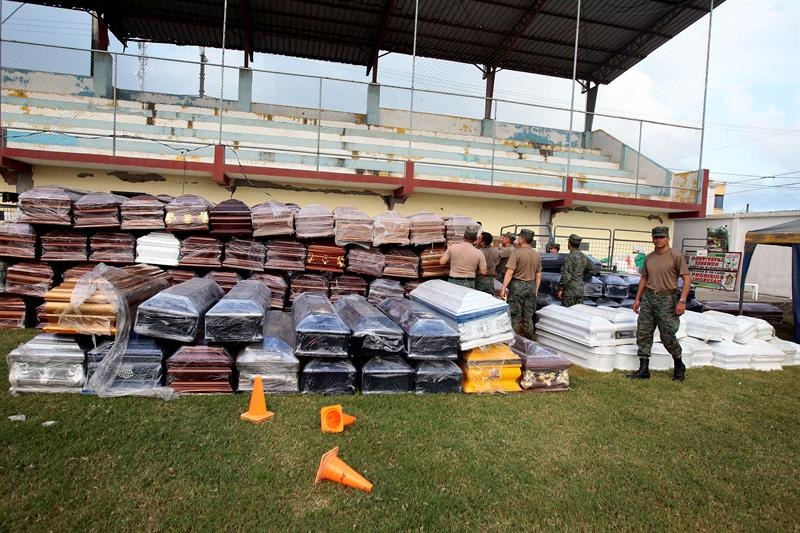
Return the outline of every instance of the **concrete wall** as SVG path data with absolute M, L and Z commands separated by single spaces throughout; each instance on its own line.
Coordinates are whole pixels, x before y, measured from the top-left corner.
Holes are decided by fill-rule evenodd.
M 610 156 L 612 161 L 619 164 L 622 169 L 633 172 L 635 177 L 638 168 L 640 182 L 645 184 L 659 186 L 663 185 L 670 186 L 672 177 L 671 173 L 665 168 L 659 165 L 644 155 L 640 155 L 634 148 L 628 146 L 602 130 L 596 130 L 591 133 L 591 147 L 602 150 L 605 154 Z

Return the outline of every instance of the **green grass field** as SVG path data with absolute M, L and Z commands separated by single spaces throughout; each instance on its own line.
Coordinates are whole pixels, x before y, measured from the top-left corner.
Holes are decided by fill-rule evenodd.
M 647 382 L 630 383 L 621 373 L 603 374 L 575 369 L 570 392 L 549 394 L 331 397 L 294 395 L 267 398 L 275 419 L 258 427 L 238 420 L 249 399 L 245 395 L 191 396 L 168 402 L 143 398 L 102 399 L 78 395 L 2 395 L 0 430 L 0 530 L 303 530 L 537 530 L 542 529 L 657 530 L 797 530 L 800 519 L 800 367 L 777 372 L 690 370 L 685 384 L 672 383 L 664 372 Z M 312 484 L 321 454 L 340 445 L 340 457 L 375 484 L 372 495 L 327 482 Z M 319 407 L 339 401 L 359 420 L 342 435 L 326 435 L 319 432 Z M 0 335 L 0 355 L 34 334 L 16 330 Z M 29 420 L 12 424 L 6 416 L 24 412 Z M 4 361 L 0 386 L 8 388 Z M 57 420 L 55 427 L 42 427 L 45 420 Z

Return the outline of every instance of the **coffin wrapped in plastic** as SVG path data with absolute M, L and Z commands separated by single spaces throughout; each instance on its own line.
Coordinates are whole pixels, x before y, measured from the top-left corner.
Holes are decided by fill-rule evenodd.
M 567 253 L 543 253 L 541 256 L 542 268 L 544 272 L 549 272 L 560 273 L 561 269 L 565 260 L 569 254 Z M 589 254 L 585 254 L 587 258 L 591 261 L 593 266 L 592 271 L 592 275 L 599 275 L 601 270 L 601 263 L 595 258 Z
M 36 258 L 37 233 L 30 224 L 7 222 L 0 224 L 0 256 L 32 259 Z
M 169 284 L 172 284 L 170 276 L 165 270 L 155 266 L 147 264 L 134 264 L 132 265 L 127 265 L 120 268 L 124 271 L 129 273 L 129 274 L 145 276 L 160 279 L 165 281 Z
M 375 277 L 382 276 L 385 266 L 385 258 L 383 253 L 377 248 L 365 249 L 358 247 L 352 247 L 347 252 L 347 265 L 346 270 L 349 272 L 362 274 Z
M 542 293 L 538 293 L 536 297 L 536 308 L 537 310 L 547 306 L 552 305 L 561 306 L 562 304 L 561 300 L 558 300 L 556 297 L 549 294 Z
M 330 299 L 332 303 L 336 303 L 341 297 L 348 295 L 359 295 L 366 298 L 368 285 L 364 279 L 359 276 L 349 275 L 339 275 L 330 282 Z
M 26 324 L 27 307 L 25 302 L 22 297 L 10 294 L 0 294 L 0 328 L 5 329 L 11 329 L 24 328 Z
M 455 362 L 447 360 L 442 361 L 421 361 L 416 364 L 414 382 L 415 392 L 419 394 L 440 393 L 460 393 L 463 385 L 463 371 Z
M 165 232 L 153 232 L 146 235 L 139 237 L 136 242 L 136 262 L 160 265 L 174 266 L 178 264 L 181 245 L 180 241 L 173 235 Z
M 294 299 L 292 310 L 296 333 L 295 350 L 295 355 L 306 357 L 347 357 L 350 334 L 350 330 L 338 315 L 334 307 L 324 295 L 306 292 Z
M 415 289 L 425 281 L 422 280 L 413 280 L 406 282 L 404 285 L 404 296 L 406 297 Z
M 79 392 L 85 381 L 84 363 L 85 353 L 74 338 L 70 336 L 47 334 L 41 334 L 12 350 L 7 357 L 10 388 L 10 392 Z
M 420 257 L 410 250 L 402 248 L 388 249 L 384 254 L 385 265 L 383 273 L 384 276 L 415 279 L 419 277 L 418 273 Z
M 179 266 L 217 268 L 221 267 L 221 260 L 223 248 L 222 242 L 215 238 L 206 236 L 194 235 L 188 237 L 181 241 L 180 247 Z
M 637 275 L 628 275 L 623 278 L 628 284 L 628 298 L 635 299 L 637 294 L 639 285 L 641 280 L 641 277 Z
M 378 246 L 388 244 L 409 245 L 410 220 L 396 212 L 392 211 L 388 211 L 374 217 L 374 237 L 372 242 L 373 246 Z
M 242 280 L 242 276 L 236 272 L 220 271 L 214 270 L 207 273 L 204 277 L 217 283 L 224 293 L 228 293 L 232 288 Z
M 501 312 L 508 312 L 508 304 L 486 293 L 440 280 L 430 280 L 423 283 L 409 295 L 412 300 L 420 302 L 442 314 L 458 322 L 463 322 L 484 316 L 492 315 Z
M 134 259 L 136 240 L 132 234 L 121 232 L 99 232 L 90 237 L 90 253 L 89 260 L 93 262 L 114 263 L 133 263 Z
M 271 296 L 271 291 L 263 282 L 256 280 L 245 280 L 240 282 L 207 312 L 205 316 L 205 337 L 207 341 L 220 343 L 233 342 L 254 342 L 263 339 L 265 316 L 270 306 Z
M 735 316 L 715 311 L 705 311 L 703 314 L 711 317 L 733 336 L 732 340 L 737 343 L 742 344 L 746 344 L 757 338 L 756 324 L 740 316 Z
M 120 226 L 120 206 L 126 199 L 125 197 L 105 192 L 93 192 L 83 196 L 73 203 L 74 226 L 87 228 L 100 227 L 110 227 L 115 228 Z
M 289 286 L 287 279 L 283 276 L 275 274 L 265 273 L 252 275 L 249 279 L 255 279 L 263 282 L 270 288 L 271 294 L 271 309 L 282 310 L 288 298 Z
M 464 379 L 463 390 L 467 393 L 495 393 L 520 392 L 521 362 L 520 357 L 513 353 L 509 346 L 505 344 L 496 344 L 486 348 L 476 348 L 464 353 L 460 364 L 464 372 Z
M 329 282 L 325 276 L 317 274 L 302 274 L 291 279 L 290 300 L 293 302 L 298 295 L 308 292 L 317 293 L 327 297 L 329 293 Z
M 163 370 L 162 372 L 163 348 L 153 339 L 133 335 L 128 341 L 126 348 L 113 378 L 109 385 L 108 391 L 112 396 L 116 393 L 126 395 L 132 395 L 162 387 Z M 106 342 L 89 351 L 87 355 L 87 383 L 84 387 L 84 392 L 92 393 L 89 380 L 95 373 L 103 362 L 112 347 L 113 342 Z
M 362 367 L 361 382 L 362 394 L 400 393 L 411 392 L 414 388 L 414 369 L 399 356 L 376 356 L 371 359 Z
M 226 393 L 233 392 L 232 381 L 234 360 L 223 347 L 200 346 L 183 346 L 172 356 L 167 361 L 167 385 L 175 391 L 181 393 Z
M 445 321 L 421 304 L 401 297 L 385 298 L 377 307 L 404 331 L 408 359 L 415 360 L 457 359 L 459 333 L 448 325 Z
M 202 197 L 194 195 L 189 194 L 176 197 L 165 206 L 165 226 L 168 231 L 205 231 L 209 229 L 209 211 L 215 205 Z
M 239 200 L 235 199 L 228 199 L 218 204 L 209 210 L 210 233 L 215 236 L 220 237 L 229 237 L 233 236 L 248 237 L 252 234 L 252 229 L 251 210 L 246 204 Z
M 430 245 L 423 249 L 420 254 L 420 278 L 431 278 L 447 276 L 449 272 L 449 264 L 441 265 L 440 260 L 446 251 L 446 246 L 442 244 L 439 245 Z
M 298 238 L 322 238 L 334 236 L 334 218 L 332 213 L 327 209 L 320 205 L 312 204 L 301 209 L 294 215 L 295 231 Z
M 26 296 L 43 297 L 46 292 L 52 287 L 54 274 L 52 268 L 45 263 L 37 262 L 22 262 L 9 266 L 6 272 L 6 292 Z
M 599 277 L 603 283 L 604 289 L 603 293 L 606 298 L 624 298 L 628 297 L 629 286 L 626 280 L 624 280 L 619 276 L 611 274 L 604 274 Z
M 446 239 L 448 244 L 462 242 L 465 230 L 469 226 L 478 226 L 477 222 L 471 217 L 457 214 L 445 218 Z
M 522 374 L 519 382 L 520 388 L 524 391 L 534 391 L 538 392 L 553 391 L 563 391 L 569 389 L 569 369 L 572 364 L 567 358 L 561 356 L 553 349 L 516 334 L 514 342 L 511 346 L 513 352 L 522 359 Z
M 419 212 L 409 216 L 410 228 L 409 239 L 412 245 L 422 245 L 445 242 L 445 225 L 442 218 L 429 212 Z
M 225 244 L 225 255 L 223 263 L 223 267 L 253 271 L 262 272 L 264 268 L 266 249 L 263 243 L 255 241 L 234 238 Z
M 598 298 L 603 296 L 604 285 L 602 279 L 596 276 L 591 276 L 591 279 L 584 279 L 584 297 L 591 298 Z
M 308 245 L 306 260 L 306 270 L 311 271 L 333 272 L 340 273 L 344 271 L 346 253 L 345 249 L 332 243 L 317 243 Z
M 253 229 L 253 235 L 256 237 L 286 235 L 294 235 L 294 215 L 292 210 L 285 204 L 275 201 L 271 201 L 256 205 L 251 209 L 251 214 Z
M 290 393 L 299 391 L 299 361 L 294 355 L 295 335 L 293 322 L 291 313 L 278 311 L 269 311 L 267 315 L 267 322 L 262 341 L 248 345 L 240 353 L 236 361 L 239 374 L 239 391 L 247 391 L 252 390 L 253 382 L 256 376 L 261 375 L 265 393 Z
M 41 259 L 48 261 L 86 261 L 88 257 L 88 240 L 86 234 L 80 231 L 70 230 L 54 230 L 41 236 L 41 244 L 42 248 Z
M 176 285 L 184 282 L 196 277 L 198 277 L 196 272 L 192 270 L 186 269 L 170 269 L 167 271 L 169 276 L 171 285 Z
M 405 294 L 404 288 L 400 282 L 396 280 L 379 278 L 371 281 L 369 292 L 368 299 L 373 305 L 377 305 L 387 298 L 396 297 L 403 297 Z
M 336 245 L 342 246 L 353 244 L 365 247 L 369 247 L 372 243 L 373 239 L 373 219 L 365 213 L 357 209 L 350 207 L 338 207 L 333 211 L 335 224 L 334 232 Z
M 222 289 L 213 280 L 202 278 L 194 278 L 188 281 L 163 290 L 140 305 L 135 327 L 137 333 L 153 337 L 173 340 L 183 342 L 193 342 L 198 338 L 205 314 L 223 295 Z
M 163 230 L 165 226 L 164 220 L 166 203 L 155 196 L 146 194 L 135 196 L 127 199 L 120 205 L 121 229 L 126 230 Z
M 402 351 L 404 347 L 404 331 L 382 312 L 361 295 L 348 295 L 342 297 L 334 306 L 339 316 L 351 331 L 350 355 L 361 355 L 365 352 L 397 353 Z
M 284 271 L 304 271 L 307 251 L 306 246 L 301 243 L 293 241 L 274 240 L 266 242 L 266 253 L 265 268 Z
M 354 394 L 356 389 L 357 370 L 349 359 L 311 359 L 304 367 L 301 373 L 301 389 L 303 393 L 340 394 Z
M 541 272 L 541 281 L 538 293 L 540 295 L 545 295 L 556 296 L 558 292 L 561 278 L 560 273 L 552 272 Z
M 59 187 L 48 186 L 46 187 L 36 187 L 20 194 L 18 198 L 18 204 L 20 212 L 17 221 L 25 223 L 72 226 L 72 204 L 84 195 L 78 192 L 64 189 Z

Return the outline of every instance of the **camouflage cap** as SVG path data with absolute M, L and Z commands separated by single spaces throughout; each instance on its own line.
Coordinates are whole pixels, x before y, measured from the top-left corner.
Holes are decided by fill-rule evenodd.
M 477 239 L 478 234 L 480 230 L 480 227 L 476 225 L 469 225 L 465 227 L 464 234 L 464 239 L 473 240 Z
M 666 226 L 657 226 L 652 229 L 652 237 L 669 237 L 669 228 Z
M 516 235 L 512 232 L 507 232 L 503 234 L 503 237 L 505 237 L 509 239 L 509 240 L 513 242 L 516 238 Z
M 519 232 L 520 237 L 526 238 L 528 240 L 533 240 L 534 234 L 535 233 L 531 230 L 526 228 L 527 229 L 523 229 Z
M 582 239 L 579 235 L 575 234 L 571 234 L 568 239 L 569 243 L 574 245 L 575 246 L 580 246 Z

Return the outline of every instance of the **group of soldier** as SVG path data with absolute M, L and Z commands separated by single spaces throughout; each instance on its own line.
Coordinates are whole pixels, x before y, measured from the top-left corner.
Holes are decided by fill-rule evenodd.
M 540 254 L 533 248 L 534 232 L 529 229 L 522 229 L 517 236 L 510 232 L 502 235 L 502 246 L 493 248 L 493 236 L 487 232 L 479 233 L 479 226 L 470 225 L 465 230 L 462 242 L 450 245 L 439 261 L 450 266 L 448 282 L 494 294 L 494 279 L 502 282 L 501 295 L 508 303 L 513 329 L 530 339 L 534 339 L 534 315 L 538 290 L 541 282 L 542 262 Z M 680 317 L 684 312 L 691 280 L 685 259 L 681 253 L 669 247 L 669 227 L 659 226 L 651 230 L 655 250 L 645 257 L 640 271 L 641 279 L 633 306 L 634 312 L 638 313 L 637 334 L 639 369 L 627 376 L 634 379 L 649 379 L 649 361 L 655 328 L 659 329 L 661 341 L 674 359 L 673 380 L 681 381 L 685 380 L 685 366 L 681 360 L 682 351 L 676 337 Z M 584 280 L 592 276 L 593 262 L 580 250 L 582 238 L 574 233 L 568 239 L 568 254 L 562 263 L 560 280 L 556 297 L 567 307 L 584 302 Z M 546 247 L 547 253 L 559 253 L 561 246 L 551 241 Z M 679 277 L 683 280 L 681 295 L 676 297 Z

